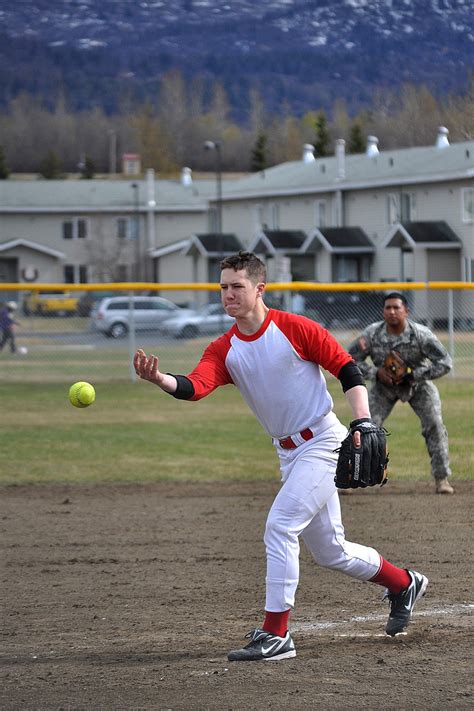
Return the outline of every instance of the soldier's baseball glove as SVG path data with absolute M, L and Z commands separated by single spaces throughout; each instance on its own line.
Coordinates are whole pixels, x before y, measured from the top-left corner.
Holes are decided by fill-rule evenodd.
M 399 353 L 395 350 L 391 350 L 384 360 L 384 367 L 396 383 L 410 380 L 412 376 L 412 370 L 405 362 Z
M 387 433 L 385 429 L 376 425 L 370 418 L 360 418 L 350 423 L 348 436 L 343 440 L 340 448 L 336 470 L 335 481 L 336 487 L 343 489 L 365 487 L 377 485 L 384 485 L 387 480 L 388 451 L 386 437 Z M 353 435 L 358 430 L 361 435 L 361 442 L 360 447 L 356 448 L 353 439 Z

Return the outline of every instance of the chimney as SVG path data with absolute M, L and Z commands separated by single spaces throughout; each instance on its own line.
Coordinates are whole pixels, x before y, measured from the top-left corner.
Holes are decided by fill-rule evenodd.
M 187 187 L 192 185 L 193 184 L 192 175 L 192 170 L 188 167 L 183 167 L 181 173 L 181 183 L 182 185 Z
M 154 169 L 147 169 L 146 173 L 147 195 L 147 203 L 149 207 L 153 207 L 156 205 L 155 194 L 155 173 Z
M 436 147 L 441 149 L 450 146 L 448 138 L 449 130 L 443 126 L 438 127 L 438 131 L 436 143 Z
M 344 179 L 346 175 L 345 170 L 345 139 L 337 139 L 335 143 L 336 166 L 337 176 L 338 179 Z
M 378 138 L 374 136 L 370 135 L 367 138 L 366 157 L 373 157 L 379 155 L 378 142 Z
M 315 161 L 314 153 L 315 147 L 311 144 L 304 144 L 303 147 L 302 161 L 305 163 L 310 163 Z

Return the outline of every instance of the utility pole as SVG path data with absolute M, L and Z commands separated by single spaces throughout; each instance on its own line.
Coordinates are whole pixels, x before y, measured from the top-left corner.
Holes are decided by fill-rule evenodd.
M 117 172 L 117 135 L 115 129 L 109 129 L 108 133 L 109 137 L 109 174 L 114 176 Z
M 139 202 L 139 187 L 138 183 L 132 183 L 131 187 L 134 192 L 134 224 L 133 237 L 135 241 L 135 281 L 141 281 L 141 264 L 140 241 L 140 225 Z

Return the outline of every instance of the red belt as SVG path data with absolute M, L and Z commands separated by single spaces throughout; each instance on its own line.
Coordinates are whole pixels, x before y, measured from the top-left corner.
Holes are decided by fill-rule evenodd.
M 279 440 L 279 445 L 284 449 L 293 449 L 299 447 L 300 443 L 294 441 L 291 435 L 287 437 Z M 314 434 L 311 429 L 307 428 L 302 431 L 298 433 L 305 441 L 307 441 L 313 438 Z

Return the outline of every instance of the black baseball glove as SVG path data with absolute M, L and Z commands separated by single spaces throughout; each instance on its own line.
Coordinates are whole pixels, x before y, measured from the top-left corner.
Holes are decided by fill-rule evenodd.
M 336 487 L 343 489 L 365 487 L 385 484 L 387 480 L 387 466 L 389 461 L 386 437 L 387 433 L 385 429 L 377 425 L 370 418 L 359 418 L 350 423 L 348 436 L 343 440 L 340 448 L 336 450 L 339 454 L 336 470 L 335 481 Z M 360 447 L 356 448 L 353 441 L 353 435 L 358 430 L 361 435 L 361 442 Z

